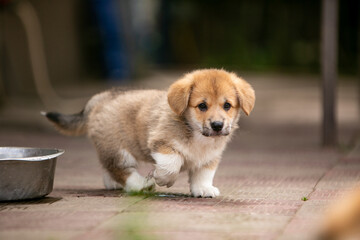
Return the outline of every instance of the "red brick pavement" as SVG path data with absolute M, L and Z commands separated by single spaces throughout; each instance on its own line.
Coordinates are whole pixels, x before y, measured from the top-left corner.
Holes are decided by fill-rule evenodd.
M 341 144 L 347 147 L 340 151 L 324 150 L 319 147 L 319 95 L 313 83 L 304 83 L 284 84 L 274 81 L 272 85 L 254 77 L 258 96 L 256 110 L 251 117 L 240 119 L 240 130 L 226 150 L 214 181 L 221 192 L 221 196 L 214 199 L 190 198 L 187 176 L 183 173 L 172 188 L 158 188 L 155 195 L 130 196 L 120 191 L 106 191 L 102 184 L 101 172 L 96 153 L 87 139 L 60 136 L 47 126 L 45 121 L 37 115 L 25 117 L 7 109 L 0 113 L 0 146 L 26 146 L 63 148 L 67 152 L 58 159 L 53 192 L 48 197 L 38 200 L 0 203 L 0 239 L 208 239 L 257 239 L 261 240 L 284 239 L 312 239 L 323 214 L 329 204 L 360 182 L 360 148 L 349 145 L 357 126 L 351 113 L 355 105 L 352 102 L 353 92 L 344 94 L 350 87 L 340 88 L 340 105 L 342 114 L 340 121 L 339 133 Z M 23 125 L 19 119 L 13 124 L 10 117 L 23 117 Z M 144 175 L 152 166 L 144 166 L 141 171 Z M 307 197 L 309 201 L 302 201 L 302 197 Z

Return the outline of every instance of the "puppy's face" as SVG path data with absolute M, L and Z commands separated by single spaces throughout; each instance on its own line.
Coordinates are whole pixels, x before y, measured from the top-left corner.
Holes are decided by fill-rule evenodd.
M 233 122 L 238 114 L 239 110 L 239 104 L 237 98 L 236 91 L 232 83 L 227 74 L 216 74 L 205 75 L 195 76 L 191 94 L 190 97 L 188 106 L 185 114 L 188 120 L 194 128 L 198 130 L 205 136 L 217 136 L 228 135 L 232 128 Z
M 199 131 L 203 135 L 208 137 L 225 136 L 230 134 L 239 116 L 240 108 L 248 115 L 254 106 L 255 96 L 252 87 L 246 82 L 235 75 L 222 70 L 213 70 L 201 70 L 193 72 L 187 75 L 173 84 L 170 88 L 168 94 L 168 98 L 169 104 L 173 111 L 179 115 L 184 115 L 188 122 L 195 131 Z

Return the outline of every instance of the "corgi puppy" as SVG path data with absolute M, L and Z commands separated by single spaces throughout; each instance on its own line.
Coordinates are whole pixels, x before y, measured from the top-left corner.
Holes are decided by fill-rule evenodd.
M 215 197 L 219 195 L 219 189 L 213 186 L 213 179 L 217 168 L 226 145 L 237 126 L 241 110 L 248 116 L 252 110 L 255 102 L 255 94 L 251 85 L 234 74 L 223 70 L 211 69 L 192 71 L 174 82 L 167 91 L 151 90 L 145 90 L 123 91 L 115 89 L 100 93 L 92 97 L 81 112 L 73 115 L 66 115 L 54 112 L 43 113 L 55 126 L 61 133 L 69 135 L 78 135 L 87 134 L 95 146 L 101 163 L 105 170 L 104 183 L 107 189 L 123 188 L 127 192 L 153 189 L 155 185 L 171 187 L 181 171 L 187 171 L 189 175 L 190 191 L 194 197 Z M 145 178 L 136 171 L 138 160 L 153 163 L 155 168 L 152 173 L 150 178 Z

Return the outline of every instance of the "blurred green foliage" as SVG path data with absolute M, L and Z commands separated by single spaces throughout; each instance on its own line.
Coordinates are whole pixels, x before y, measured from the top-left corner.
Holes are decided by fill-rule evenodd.
M 155 64 L 161 67 L 188 67 L 192 69 L 203 67 L 222 67 L 235 70 L 276 71 L 320 73 L 321 1 L 305 0 L 194 0 L 148 0 L 147 4 L 154 4 L 156 11 L 152 12 L 156 25 L 152 28 L 133 29 L 131 23 L 139 18 L 139 14 L 129 14 L 133 12 L 131 4 L 120 4 L 124 9 L 117 14 L 128 13 L 121 24 L 125 30 L 123 37 L 127 38 L 129 62 L 133 69 L 142 69 Z M 338 64 L 340 73 L 353 75 L 359 72 L 360 64 L 360 0 L 339 0 Z M 95 75 L 104 72 L 103 51 L 103 43 L 99 37 L 101 30 L 94 15 L 94 11 L 87 1 L 83 0 L 80 10 L 81 22 L 79 28 L 81 39 L 82 52 L 87 72 Z M 145 10 L 142 14 L 150 14 Z
M 321 1 L 306 0 L 302 1 L 288 0 L 278 0 L 274 1 L 264 0 L 249 1 L 245 0 L 232 1 L 208 0 L 170 0 L 161 2 L 159 31 L 161 36 L 161 41 L 158 59 L 160 63 L 170 65 L 198 65 L 202 67 L 229 67 L 237 69 L 259 70 L 319 72 L 321 17 Z M 360 1 L 356 0 L 339 1 L 339 62 L 340 72 L 350 74 L 356 73 L 357 67 L 360 22 L 359 18 Z

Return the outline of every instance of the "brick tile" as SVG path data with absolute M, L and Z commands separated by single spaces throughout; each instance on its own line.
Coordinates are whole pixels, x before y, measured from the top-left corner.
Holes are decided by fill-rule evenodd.
M 25 201 L 21 201 L 13 203 L 11 202 L 4 203 L 0 203 L 0 212 L 12 211 L 60 211 L 64 210 L 79 211 L 110 211 L 119 212 L 138 201 L 144 199 L 140 197 L 124 197 L 123 192 L 122 195 L 115 194 L 114 196 L 110 197 L 99 196 L 97 197 L 86 197 L 78 195 L 79 197 L 74 196 L 59 198 L 53 198 L 49 197 L 44 199 Z M 110 192 L 109 195 L 113 193 Z
M 274 234 L 280 231 L 291 218 L 287 216 L 274 216 L 259 214 L 255 214 L 231 212 L 214 212 L 205 211 L 201 212 L 152 212 L 148 213 L 140 212 L 128 212 L 120 214 L 113 218 L 105 224 L 101 226 L 101 229 L 106 229 L 122 231 L 126 231 L 127 227 L 127 223 L 135 223 L 138 231 L 149 232 L 201 232 L 212 233 L 235 232 L 245 234 L 259 234 L 259 229 L 262 229 L 261 233 L 265 232 Z
M 54 191 L 45 199 L 8 203 L 0 203 L 0 239 L 124 239 L 137 236 L 158 239 L 225 239 L 268 240 L 272 239 L 293 240 L 305 240 L 312 239 L 312 231 L 333 200 L 340 197 L 360 181 L 360 144 L 347 154 L 319 149 L 318 122 L 319 104 L 315 104 L 317 97 L 314 85 L 304 87 L 304 80 L 299 84 L 289 81 L 268 81 L 267 77 L 256 86 L 257 96 L 257 110 L 248 118 L 242 118 L 240 122 L 241 129 L 237 133 L 225 152 L 214 180 L 215 186 L 219 187 L 222 195 L 214 199 L 199 199 L 190 197 L 186 173 L 182 173 L 172 188 L 157 188 L 156 195 L 130 196 L 120 191 L 105 191 L 102 181 L 102 170 L 95 151 L 90 142 L 84 138 L 68 138 L 49 130 L 42 132 L 31 128 L 27 129 L 15 127 L 9 129 L 0 124 L 0 145 L 29 146 L 29 138 L 32 145 L 38 147 L 53 147 L 66 149 L 66 153 L 59 158 L 55 178 Z M 347 120 L 339 129 L 339 136 L 350 137 L 358 123 L 352 121 L 348 114 L 342 114 Z M 348 108 L 349 98 L 339 98 L 339 102 L 351 112 Z M 140 172 L 145 176 L 152 165 L 142 166 Z M 292 106 L 300 106 L 307 111 L 305 115 Z M 8 114 L 0 113 L 2 118 L 10 119 Z M 305 202 L 300 199 L 307 195 L 310 199 Z M 19 121 L 29 121 L 24 116 Z M 283 101 L 285 93 L 287 101 Z
M 51 231 L 45 230 L 39 230 L 34 229 L 30 230 L 12 230 L 0 231 L 0 239 L 9 240 L 38 240 L 63 239 L 61 240 L 71 239 L 81 233 L 80 231 L 66 230 L 58 230 L 60 231 L 55 230 Z
M 0 231 L 19 230 L 63 230 L 67 231 L 72 230 L 83 230 L 90 229 L 96 226 L 105 220 L 115 215 L 118 212 L 110 211 L 52 211 L 48 212 L 44 211 L 26 211 L 22 212 L 16 211 L 2 211 L 0 215 Z

